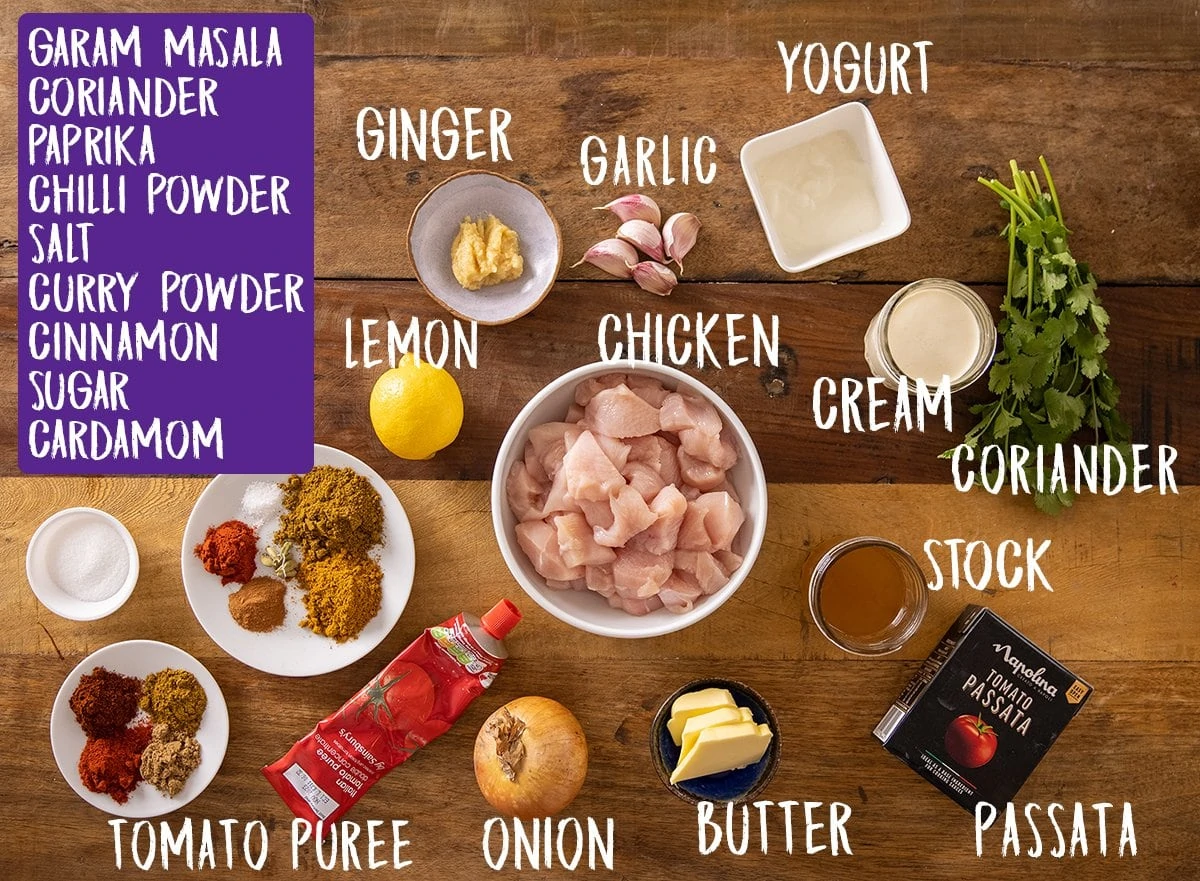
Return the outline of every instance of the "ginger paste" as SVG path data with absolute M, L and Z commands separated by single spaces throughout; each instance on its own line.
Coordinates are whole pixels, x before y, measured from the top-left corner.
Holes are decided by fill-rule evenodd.
M 473 220 L 469 217 L 463 220 L 451 247 L 451 256 L 453 273 L 460 284 L 468 290 L 478 290 L 482 287 L 518 279 L 523 271 L 523 258 L 519 250 L 519 235 L 491 214 L 485 219 Z

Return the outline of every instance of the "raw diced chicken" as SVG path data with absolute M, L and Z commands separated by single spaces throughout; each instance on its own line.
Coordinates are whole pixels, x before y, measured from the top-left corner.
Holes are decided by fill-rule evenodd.
M 657 518 L 642 534 L 642 548 L 653 553 L 666 554 L 675 549 L 680 528 L 689 503 L 676 486 L 669 484 L 664 486 L 648 505 Z
M 586 567 L 585 580 L 587 588 L 606 597 L 614 595 L 616 590 L 611 566 L 592 566 Z
M 681 476 L 676 446 L 661 436 L 656 435 L 648 437 L 630 439 L 629 462 L 642 462 L 654 468 L 665 483 L 679 484 Z
M 652 435 L 660 430 L 658 409 L 631 391 L 625 384 L 598 391 L 586 405 L 583 425 L 595 432 L 618 438 L 631 438 Z
M 630 453 L 630 445 L 619 439 L 598 433 L 594 435 L 596 440 L 614 466 L 620 471 L 626 467 Z
M 649 377 L 630 375 L 627 379 L 626 384 L 634 393 L 656 408 L 660 407 L 667 396 L 670 392 L 657 380 Z
M 553 479 L 561 466 L 566 451 L 583 431 L 579 426 L 565 422 L 555 422 L 536 426 L 529 431 L 529 442 L 533 447 L 533 451 L 545 472 L 548 481 Z
M 671 555 L 657 554 L 629 548 L 624 548 L 616 552 L 616 558 L 612 565 L 612 574 L 617 592 L 624 597 L 648 598 L 656 594 L 672 573 L 673 563 Z
M 728 582 L 730 572 L 723 568 L 714 555 L 707 552 L 679 550 L 675 554 L 675 571 L 687 582 L 694 585 L 705 594 L 714 593 Z
M 611 504 L 614 521 L 610 528 L 594 528 L 594 535 L 598 544 L 610 547 L 623 547 L 629 539 L 649 526 L 657 519 L 637 490 L 624 484 L 613 499 Z
M 611 501 L 607 499 L 603 501 L 579 500 L 578 505 L 592 529 L 608 529 L 612 527 L 614 522 L 614 516 Z
M 603 501 L 625 485 L 625 480 L 596 440 L 591 431 L 584 431 L 567 451 L 563 461 L 562 470 L 566 477 L 566 489 L 574 498 Z
M 740 505 L 724 492 L 704 493 L 689 504 L 679 533 L 678 547 L 685 550 L 713 551 L 730 549 L 734 537 L 744 521 L 744 514 Z
M 562 558 L 568 566 L 594 566 L 612 562 L 616 557 L 616 553 L 610 548 L 599 545 L 595 542 L 592 528 L 582 513 L 570 513 L 554 517 L 553 522 L 557 532 L 557 540 Z
M 681 613 L 689 611 L 693 608 L 696 600 L 703 595 L 701 588 L 685 581 L 673 572 L 660 591 L 658 596 L 667 610 L 676 613 Z
M 652 500 L 665 485 L 663 480 L 657 471 L 648 464 L 643 462 L 630 462 L 620 470 L 630 486 L 637 490 L 648 503 Z
M 714 490 L 725 482 L 725 470 L 705 461 L 693 457 L 681 448 L 678 452 L 678 460 L 683 481 L 689 485 L 706 492 Z
M 544 521 L 530 521 L 518 524 L 515 531 L 519 545 L 533 564 L 536 571 L 546 579 L 565 582 L 585 577 L 585 569 L 581 566 L 568 566 L 563 559 L 559 550 L 557 532 L 554 527 Z
M 519 521 L 538 520 L 542 515 L 542 509 L 544 502 L 544 487 L 533 478 L 526 464 L 522 461 L 516 461 L 511 468 L 506 483 L 506 495 L 511 510 Z
M 582 407 L 586 407 L 593 397 L 601 390 L 615 387 L 627 383 L 627 374 L 614 372 L 582 381 L 576 388 L 574 398 L 576 404 Z
M 531 428 L 521 458 L 510 468 L 505 488 L 509 506 L 520 522 L 516 528 L 517 542 L 550 589 L 596 593 L 627 614 L 644 615 L 665 607 L 674 614 L 688 612 L 706 595 L 720 590 L 744 561 L 730 550 L 745 517 L 727 472 L 737 461 L 736 447 L 723 433 L 720 413 L 707 399 L 689 392 L 670 392 L 656 378 L 615 372 L 580 382 L 564 420 Z
M 563 513 L 581 510 L 578 503 L 569 490 L 565 469 L 559 469 L 551 485 L 545 495 L 545 501 L 539 516 L 546 517 L 558 513 Z
M 610 606 L 621 609 L 630 614 L 640 616 L 648 614 L 663 607 L 663 602 L 659 596 L 653 596 L 645 599 L 621 597 L 618 593 L 607 597 Z
M 660 422 L 662 430 L 678 432 L 687 429 L 693 429 L 714 437 L 720 434 L 722 427 L 721 419 L 715 408 L 705 400 L 689 393 L 674 392 L 667 395 L 660 408 Z

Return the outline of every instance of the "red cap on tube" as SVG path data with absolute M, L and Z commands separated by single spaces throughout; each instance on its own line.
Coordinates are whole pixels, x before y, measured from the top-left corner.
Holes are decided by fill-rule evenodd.
M 522 618 L 521 611 L 510 601 L 504 598 L 481 617 L 481 623 L 484 630 L 496 639 L 503 640 Z

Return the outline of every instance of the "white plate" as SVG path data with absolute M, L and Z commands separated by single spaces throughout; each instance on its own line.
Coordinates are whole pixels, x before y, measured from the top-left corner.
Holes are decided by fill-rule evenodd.
M 155 817 L 182 808 L 202 793 L 216 775 L 222 763 L 228 742 L 229 722 L 227 706 L 216 680 L 199 661 L 175 646 L 151 640 L 131 640 L 106 646 L 85 658 L 65 679 L 57 695 L 51 712 L 50 729 L 52 750 L 62 775 L 79 796 L 91 805 L 116 816 L 131 818 Z M 124 675 L 141 678 L 167 668 L 183 669 L 193 673 L 206 693 L 207 706 L 196 736 L 201 748 L 201 763 L 189 778 L 179 795 L 169 798 L 147 781 L 140 781 L 125 804 L 119 804 L 107 794 L 91 792 L 83 785 L 78 768 L 79 759 L 87 739 L 68 703 L 83 674 L 92 672 L 97 665 Z
M 415 548 L 407 515 L 390 487 L 375 471 L 355 457 L 329 446 L 315 445 L 314 465 L 349 467 L 367 478 L 381 497 L 384 518 L 383 541 L 378 560 L 383 574 L 381 609 L 355 639 L 340 643 L 298 626 L 305 613 L 297 587 L 288 587 L 287 616 L 282 626 L 266 633 L 250 632 L 233 621 L 227 601 L 238 585 L 222 586 L 218 577 L 206 572 L 194 552 L 209 527 L 238 517 L 246 486 L 256 481 L 279 482 L 288 478 L 289 474 L 261 475 L 226 474 L 215 477 L 200 495 L 185 527 L 181 555 L 182 577 L 187 598 L 197 619 L 217 645 L 244 664 L 268 673 L 285 676 L 313 676 L 338 670 L 362 658 L 388 635 L 404 610 L 410 594 L 415 572 Z M 263 534 L 259 543 L 260 552 L 272 538 Z

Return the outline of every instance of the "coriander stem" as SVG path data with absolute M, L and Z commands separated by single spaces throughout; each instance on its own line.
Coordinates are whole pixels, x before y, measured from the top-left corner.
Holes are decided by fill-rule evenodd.
M 1020 214 L 1023 220 L 1030 222 L 1035 221 L 1036 217 L 1029 209 L 1027 205 L 1019 195 L 1002 184 L 998 180 L 979 177 L 977 181 L 996 193 Z
M 1064 227 L 1066 226 L 1058 196 L 1046 161 L 1044 156 L 1039 156 L 1039 162 L 1044 174 L 1053 202 L 1055 212 L 1060 222 Z

